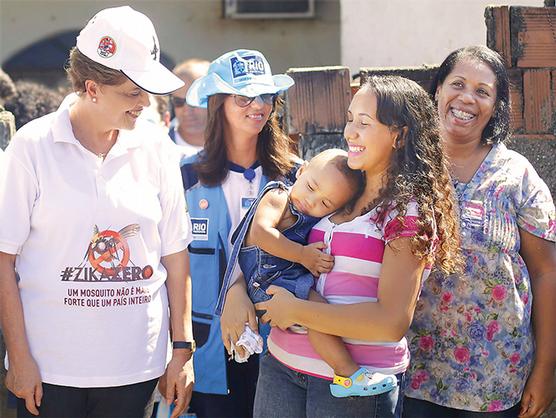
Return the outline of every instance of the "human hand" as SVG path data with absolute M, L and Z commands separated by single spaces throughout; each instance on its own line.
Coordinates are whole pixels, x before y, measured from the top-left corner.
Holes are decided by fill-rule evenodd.
M 159 380 L 159 390 L 166 400 L 168 404 L 174 402 L 174 409 L 170 418 L 177 418 L 186 410 L 191 400 L 194 382 L 193 357 L 191 351 L 175 350 L 171 360 L 168 365 L 164 374 Z
M 255 309 L 267 311 L 261 318 L 261 321 L 284 330 L 297 323 L 293 319 L 291 314 L 292 312 L 291 306 L 298 300 L 292 293 L 285 289 L 271 284 L 265 292 L 273 297 L 268 301 L 255 304 Z
M 321 250 L 327 249 L 327 245 L 323 242 L 315 242 L 302 247 L 300 258 L 300 263 L 310 271 L 314 276 L 318 276 L 322 273 L 328 273 L 332 269 L 334 262 L 334 256 L 325 253 Z
M 550 367 L 543 367 L 539 365 L 534 367 L 528 379 L 522 395 L 519 418 L 536 418 L 541 416 L 548 408 L 554 399 L 556 391 L 556 387 L 554 379 L 554 369 Z
M 34 415 L 39 415 L 39 408 L 41 404 L 43 393 L 41 377 L 38 367 L 34 359 L 30 355 L 20 360 L 16 360 L 10 357 L 10 362 L 5 381 L 6 387 L 17 397 L 25 400 L 25 404 L 28 411 Z
M 258 326 L 254 307 L 251 301 L 247 295 L 245 287 L 236 282 L 232 285 L 228 291 L 222 315 L 220 320 L 222 340 L 229 356 L 233 355 L 232 347 L 237 353 L 239 357 L 245 357 L 247 354 L 242 346 L 237 346 L 236 343 L 244 331 L 246 322 L 254 332 L 258 332 Z

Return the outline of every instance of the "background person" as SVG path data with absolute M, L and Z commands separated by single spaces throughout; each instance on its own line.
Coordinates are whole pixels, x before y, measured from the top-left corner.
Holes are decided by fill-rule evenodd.
M 308 242 L 325 241 L 328 253 L 334 256 L 334 268 L 328 273 L 320 276 L 316 286 L 317 291 L 328 300 L 328 304 L 301 300 L 282 288 L 271 286 L 266 292 L 274 296 L 269 301 L 256 304 L 257 309 L 266 310 L 263 320 L 269 320 L 273 327 L 268 340 L 269 354 L 262 359 L 255 403 L 255 417 L 297 416 L 366 416 L 401 417 L 403 376 L 409 362 L 409 352 L 404 336 L 409 326 L 422 282 L 428 276 L 433 260 L 448 271 L 457 267 L 457 230 L 448 173 L 442 154 L 435 110 L 426 93 L 414 82 L 398 77 L 371 77 L 354 96 L 347 113 L 347 122 L 344 133 L 349 148 L 348 163 L 350 168 L 363 171 L 366 184 L 351 213 L 342 211 L 322 219 L 313 229 Z M 386 374 L 396 374 L 400 385 L 386 393 L 371 397 L 333 398 L 328 387 L 334 371 L 311 349 L 307 336 L 285 331 L 293 323 L 324 333 L 341 336 L 354 360 L 362 367 Z M 253 307 L 246 298 L 242 281 L 237 281 L 229 291 L 222 319 L 223 342 L 234 341 L 243 321 L 252 315 Z
M 294 167 L 294 157 L 290 152 L 290 139 L 278 126 L 275 106 L 279 105 L 275 95 L 293 86 L 293 80 L 287 75 L 273 75 L 266 59 L 260 52 L 251 50 L 236 50 L 223 55 L 212 62 L 207 75 L 194 81 L 187 94 L 188 105 L 207 108 L 208 118 L 204 150 L 184 161 L 182 172 L 187 201 L 193 224 L 193 241 L 190 246 L 193 293 L 193 327 L 198 346 L 195 356 L 196 385 L 191 404 L 192 411 L 200 417 L 251 417 L 258 370 L 258 356 L 251 357 L 247 363 L 227 362 L 225 351 L 220 339 L 220 320 L 214 313 L 229 251 L 231 235 L 254 199 L 269 180 L 283 179 Z M 251 319 L 252 330 L 258 330 L 254 315 Z
M 169 135 L 174 142 L 179 146 L 184 156 L 190 156 L 195 154 L 202 149 L 205 139 L 205 130 L 207 119 L 207 110 L 203 107 L 196 107 L 189 105 L 186 101 L 186 94 L 193 82 L 199 78 L 206 75 L 210 64 L 208 61 L 194 58 L 182 62 L 175 67 L 173 71 L 176 76 L 183 80 L 184 86 L 171 94 L 169 98 L 170 103 L 170 107 L 173 113 L 173 118 L 170 125 Z
M 44 85 L 31 81 L 17 81 L 15 84 L 15 93 L 6 99 L 4 105 L 5 109 L 14 114 L 16 125 L 17 130 L 32 120 L 56 111 L 64 99 L 63 95 L 51 89 Z
M 554 372 L 556 361 L 556 306 L 552 300 L 556 290 L 556 226 L 554 205 L 549 190 L 528 161 L 516 152 L 508 150 L 502 142 L 509 137 L 510 106 L 508 74 L 499 55 L 483 46 L 473 46 L 453 51 L 441 65 L 431 87 L 431 94 L 437 101 L 443 139 L 458 200 L 463 255 L 466 261 L 464 274 L 448 276 L 436 271 L 425 284 L 416 312 L 410 335 L 412 355 L 404 417 L 537 417 L 550 405 L 555 393 Z
M 176 401 L 175 417 L 186 408 L 192 390 L 193 374 L 190 349 L 186 346 L 192 339 L 187 246 L 191 239 L 190 225 L 183 197 L 180 173 L 168 140 L 149 124 L 137 119 L 148 102 L 148 93 L 169 94 L 183 83 L 159 63 L 160 48 L 154 28 L 149 18 L 127 6 L 107 9 L 96 14 L 78 36 L 77 47 L 70 51 L 68 74 L 76 95 L 66 100 L 56 112 L 31 122 L 20 129 L 6 151 L 0 178 L 0 291 L 0 314 L 9 360 L 6 385 L 18 398 L 18 416 L 65 417 L 142 417 L 158 378 L 168 401 Z M 166 365 L 168 331 L 170 327 L 174 346 L 170 363 Z

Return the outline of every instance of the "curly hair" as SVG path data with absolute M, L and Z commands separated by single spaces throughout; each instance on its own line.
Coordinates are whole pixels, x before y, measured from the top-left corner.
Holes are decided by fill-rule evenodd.
M 16 88 L 14 83 L 8 74 L 6 73 L 0 68 L 0 105 L 6 100 L 10 97 L 16 94 Z
M 11 112 L 14 116 L 16 124 L 16 129 L 18 129 L 32 120 L 53 112 L 57 110 L 63 100 L 62 94 L 36 82 L 19 80 L 15 83 L 16 93 L 8 98 L 4 104 L 5 109 Z
M 441 64 L 432 82 L 429 92 L 431 97 L 435 97 L 438 86 L 442 85 L 447 77 L 452 71 L 456 64 L 462 61 L 474 61 L 482 63 L 488 66 L 494 74 L 496 79 L 496 99 L 493 114 L 482 132 L 481 141 L 486 144 L 500 143 L 509 138 L 511 134 L 510 125 L 510 107 L 509 76 L 502 59 L 498 53 L 485 46 L 469 46 L 451 52 Z
M 215 186 L 221 184 L 228 174 L 227 154 L 224 136 L 224 110 L 223 105 L 228 94 L 216 94 L 209 97 L 208 104 L 208 118 L 205 133 L 205 142 L 203 150 L 198 161 L 194 166 L 201 182 L 209 186 Z M 294 167 L 291 140 L 280 127 L 278 121 L 277 110 L 282 104 L 282 100 L 278 97 L 275 103 L 273 111 L 258 137 L 256 153 L 264 174 L 273 180 L 285 175 Z
M 374 77 L 367 79 L 360 89 L 375 95 L 377 102 L 376 118 L 381 123 L 399 132 L 384 183 L 377 198 L 366 208 L 377 206 L 377 223 L 383 223 L 388 212 L 395 210 L 401 226 L 409 203 L 417 202 L 419 217 L 417 223 L 418 233 L 411 238 L 411 248 L 414 255 L 430 264 L 435 263 L 445 274 L 461 270 L 462 261 L 459 249 L 459 225 L 455 209 L 454 193 L 442 147 L 437 111 L 427 93 L 416 82 L 397 76 Z

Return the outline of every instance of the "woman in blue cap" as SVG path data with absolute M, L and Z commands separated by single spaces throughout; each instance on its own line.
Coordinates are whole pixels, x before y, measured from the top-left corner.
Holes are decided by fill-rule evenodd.
M 213 316 L 230 248 L 231 235 L 254 199 L 268 181 L 286 178 L 294 167 L 295 156 L 291 151 L 291 141 L 278 126 L 276 107 L 280 102 L 277 95 L 293 85 L 294 81 L 288 75 L 273 75 L 266 59 L 260 52 L 251 50 L 236 50 L 223 55 L 212 62 L 207 75 L 196 80 L 187 93 L 187 103 L 192 106 L 206 107 L 208 111 L 204 150 L 182 162 L 182 173 L 187 202 L 193 225 L 193 241 L 190 245 L 191 269 L 193 300 L 193 324 L 197 347 L 194 361 L 196 381 L 191 408 L 198 416 L 251 416 L 258 370 L 258 360 L 256 356 L 245 363 L 227 362 L 224 347 L 221 342 L 220 319 Z M 249 321 L 252 330 L 258 329 L 254 315 Z

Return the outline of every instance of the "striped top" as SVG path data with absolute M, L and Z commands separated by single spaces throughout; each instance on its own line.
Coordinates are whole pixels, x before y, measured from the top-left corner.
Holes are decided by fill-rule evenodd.
M 362 302 L 376 302 L 378 298 L 378 288 L 385 245 L 396 238 L 414 236 L 417 232 L 418 209 L 416 203 L 410 203 L 402 222 L 396 219 L 396 213 L 391 211 L 381 226 L 375 222 L 376 213 L 375 209 L 348 222 L 337 224 L 330 222 L 330 216 L 324 218 L 315 225 L 309 236 L 309 243 L 322 241 L 327 244 L 327 251 L 336 258 L 331 272 L 321 275 L 317 282 L 317 290 L 331 304 L 350 304 Z M 295 370 L 330 380 L 333 376 L 333 369 L 322 360 L 312 347 L 306 334 L 298 334 L 273 328 L 268 340 L 269 350 L 274 357 L 287 366 Z M 409 362 L 409 353 L 406 338 L 394 343 L 380 342 L 369 342 L 344 338 L 345 343 L 354 360 L 361 366 L 373 371 L 396 374 L 405 371 Z M 430 273 L 428 265 L 423 274 L 423 282 Z M 373 318 L 361 319 L 372 321 Z

